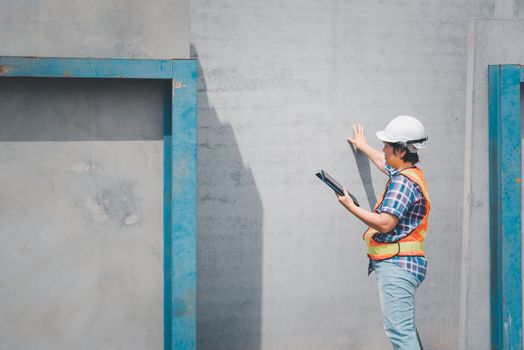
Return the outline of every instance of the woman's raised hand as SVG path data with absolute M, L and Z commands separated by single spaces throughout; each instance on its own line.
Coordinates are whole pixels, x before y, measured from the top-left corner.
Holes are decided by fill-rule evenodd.
M 348 143 L 354 147 L 358 150 L 361 150 L 363 146 L 367 145 L 367 140 L 364 134 L 364 127 L 362 124 L 358 123 L 353 125 L 353 138 L 352 138 L 348 136 L 347 139 Z

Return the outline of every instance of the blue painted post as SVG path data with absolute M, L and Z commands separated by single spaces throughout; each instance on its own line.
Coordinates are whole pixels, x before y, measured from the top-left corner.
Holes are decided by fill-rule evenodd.
M 171 246 L 172 265 L 171 272 L 171 327 L 169 331 L 171 335 L 170 344 L 166 344 L 166 349 L 181 350 L 196 349 L 196 211 L 197 151 L 197 118 L 196 114 L 197 108 L 196 82 L 197 74 L 197 68 L 195 60 L 173 60 L 172 98 L 172 170 L 171 177 L 172 181 Z
M 490 176 L 490 232 L 491 254 L 491 314 L 492 348 L 501 350 L 512 349 L 522 349 L 522 282 L 521 215 L 521 146 L 520 123 L 520 67 L 516 65 L 489 66 L 489 154 Z
M 500 270 L 501 264 L 501 249 L 500 224 L 501 220 L 500 177 L 500 133 L 499 129 L 500 125 L 500 72 L 499 66 L 489 66 L 488 71 L 488 84 L 489 106 L 488 128 L 489 182 L 489 193 L 490 213 L 489 217 L 490 247 L 490 307 L 491 337 L 492 349 L 502 349 L 502 335 L 501 318 L 502 312 L 500 300 L 501 298 L 501 274 Z
M 163 267 L 164 277 L 164 308 L 163 313 L 164 317 L 164 350 L 171 350 L 172 334 L 172 240 L 171 225 L 172 219 L 172 125 L 172 80 L 170 79 L 164 83 L 163 122 L 163 149 L 164 153 L 163 162 L 164 181 L 163 202 L 163 225 L 164 235 L 163 239 L 164 245 Z

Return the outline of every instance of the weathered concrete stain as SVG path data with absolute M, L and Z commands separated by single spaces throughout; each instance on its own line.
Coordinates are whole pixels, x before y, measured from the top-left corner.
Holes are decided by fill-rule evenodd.
M 133 225 L 139 222 L 141 218 L 137 215 L 136 214 L 132 214 L 128 216 L 124 219 L 124 224 L 129 225 Z
M 106 222 L 109 218 L 106 208 L 106 204 L 103 198 L 99 198 L 85 197 L 84 200 L 84 205 L 86 216 L 95 222 L 100 223 Z
M 78 173 L 86 173 L 92 171 L 94 171 L 101 168 L 101 164 L 94 163 L 91 161 L 87 162 L 82 162 L 76 163 L 71 166 L 71 170 L 72 170 Z
M 85 194 L 82 200 L 80 207 L 85 217 L 96 223 L 104 223 L 111 222 L 126 226 L 135 225 L 141 221 L 141 218 L 137 211 L 135 202 L 134 187 L 132 183 L 126 180 L 112 177 L 105 173 L 104 168 L 101 164 L 89 160 L 71 164 L 70 169 L 74 172 L 84 177 L 85 187 Z

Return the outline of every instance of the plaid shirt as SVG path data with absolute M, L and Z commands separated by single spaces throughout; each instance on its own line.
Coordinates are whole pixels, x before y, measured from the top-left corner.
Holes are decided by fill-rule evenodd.
M 378 233 L 374 235 L 374 239 L 379 242 L 396 242 L 405 237 L 417 227 L 421 222 L 426 212 L 425 203 L 425 199 L 418 185 L 405 176 L 399 175 L 399 171 L 387 166 L 385 166 L 391 180 L 384 196 L 384 200 L 377 210 L 378 213 L 384 212 L 392 214 L 399 219 L 397 226 L 391 232 L 385 233 Z M 396 256 L 386 260 L 398 265 L 409 272 L 421 283 L 425 279 L 427 262 L 425 257 L 411 256 Z M 368 270 L 369 275 L 374 269 L 374 262 L 370 259 Z

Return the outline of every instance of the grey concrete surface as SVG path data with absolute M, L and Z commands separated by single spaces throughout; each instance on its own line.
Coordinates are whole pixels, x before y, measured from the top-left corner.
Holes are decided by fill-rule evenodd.
M 399 113 L 418 116 L 426 124 L 431 143 L 421 154 L 433 205 L 427 247 L 429 263 L 428 277 L 418 292 L 417 319 L 426 350 L 458 348 L 462 218 L 467 35 L 467 21 L 469 17 L 493 15 L 494 1 L 395 2 L 373 1 L 271 1 L 195 0 L 191 2 L 191 28 L 192 56 L 200 62 L 199 107 L 199 217 L 197 341 L 200 349 L 353 349 L 384 349 L 390 347 L 383 332 L 375 277 L 367 278 L 367 261 L 361 236 L 365 226 L 342 209 L 334 196 L 313 174 L 324 168 L 353 191 L 365 206 L 380 193 L 387 179 L 352 153 L 345 140 L 353 122 L 364 122 L 370 143 L 380 148 L 373 134 Z
M 128 0 L 97 0 L 75 1 L 47 0 L 1 0 L 0 8 L 0 54 L 10 56 L 86 57 L 163 58 L 189 58 L 189 0 L 156 0 L 150 1 Z
M 489 250 L 488 149 L 488 64 L 524 64 L 524 20 L 510 19 L 472 19 L 469 25 L 468 58 L 467 99 L 464 186 L 463 258 L 460 328 L 461 332 L 460 349 L 490 349 Z
M 163 153 L 162 130 L 163 83 L 144 80 L 127 81 L 24 79 L 0 79 L 0 239 L 0 348 L 9 350 L 112 349 L 161 349 L 163 342 L 163 244 L 162 215 Z
M 516 0 L 516 7 L 517 7 L 516 11 L 517 15 L 516 17 L 519 18 L 524 18 L 524 0 Z
M 499 18 L 514 18 L 517 16 L 517 12 L 518 8 L 517 0 L 495 0 L 495 10 L 494 17 Z
M 495 0 L 495 13 L 494 17 L 499 18 L 524 18 L 524 0 Z

